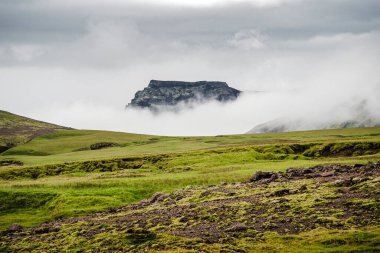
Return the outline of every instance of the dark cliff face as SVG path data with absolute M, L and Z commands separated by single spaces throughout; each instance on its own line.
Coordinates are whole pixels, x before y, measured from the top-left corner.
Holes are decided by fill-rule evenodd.
M 148 86 L 141 91 L 137 92 L 131 102 L 126 106 L 129 107 L 156 108 L 160 106 L 174 106 L 181 102 L 186 103 L 200 101 L 216 100 L 222 102 L 235 100 L 242 91 L 229 87 L 226 82 L 206 81 L 193 82 L 171 81 L 165 81 L 151 80 Z

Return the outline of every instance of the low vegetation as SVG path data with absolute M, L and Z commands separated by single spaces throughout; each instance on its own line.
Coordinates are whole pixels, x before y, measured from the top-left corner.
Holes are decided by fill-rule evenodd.
M 38 136 L 53 132 L 57 130 L 68 129 L 68 128 L 48 123 L 35 120 L 17 115 L 4 111 L 0 111 L 0 153 L 5 151 L 18 145 L 25 143 Z
M 171 137 L 153 136 L 104 131 L 82 130 L 61 130 L 35 138 L 29 142 L 8 150 L 0 155 L 0 160 L 7 160 L 12 159 L 22 162 L 25 166 L 51 164 L 80 161 L 84 161 L 106 159 L 119 157 L 120 158 L 148 155 L 174 153 L 186 153 L 190 151 L 203 150 L 210 150 L 229 147 L 238 147 L 264 145 L 298 144 L 323 143 L 341 143 L 360 142 L 364 143 L 369 142 L 375 143 L 380 141 L 380 127 L 372 127 L 374 128 L 342 129 L 286 133 L 242 135 L 210 136 L 208 137 Z M 90 146 L 95 147 L 100 143 L 112 143 L 113 147 L 92 150 Z M 309 151 L 314 153 L 310 155 L 315 157 L 320 150 Z M 371 147 L 364 148 L 364 150 L 371 150 Z M 334 147 L 341 149 L 339 146 Z
M 350 178 L 342 178 L 342 174 L 310 177 L 289 176 L 288 180 L 258 181 L 248 183 L 253 174 L 260 170 L 279 172 L 289 175 L 295 172 L 286 168 L 302 168 L 326 164 L 362 164 L 380 161 L 380 127 L 370 128 L 316 131 L 272 134 L 220 136 L 208 137 L 167 137 L 84 130 L 60 130 L 37 137 L 26 143 L 10 149 L 0 155 L 0 211 L 1 251 L 45 251 L 50 247 L 65 251 L 95 250 L 160 251 L 196 252 L 202 249 L 206 251 L 237 252 L 288 250 L 300 249 L 306 252 L 315 251 L 343 251 L 350 249 L 369 252 L 379 246 L 378 211 L 378 173 L 367 177 L 361 172 L 353 172 Z M 373 221 L 363 224 L 358 224 L 355 218 L 366 214 L 353 214 L 350 210 L 362 211 L 367 210 Z M 206 224 L 210 228 L 193 238 L 181 230 L 187 227 L 203 231 L 197 225 Z M 331 201 L 337 200 L 346 193 L 351 197 L 343 205 L 335 206 Z M 115 224 L 115 216 L 137 222 Z M 281 226 L 280 219 L 285 219 L 285 223 L 300 224 L 299 228 Z M 253 205 L 260 206 L 265 212 L 251 209 Z M 307 212 L 309 221 L 298 219 Z M 149 219 L 138 216 L 144 213 L 152 214 Z M 288 214 L 298 218 L 287 223 Z M 181 211 L 175 215 L 170 211 L 178 207 Z M 222 199 L 224 207 L 218 206 L 218 199 Z M 147 223 L 143 225 L 136 221 L 145 219 Z M 347 179 L 354 180 L 355 184 L 348 183 Z M 281 203 L 280 198 L 287 198 L 286 202 Z M 344 227 L 330 224 L 342 224 L 342 218 Z M 260 202 L 252 201 L 259 196 Z M 287 214 L 279 212 L 282 207 Z M 150 201 L 139 202 L 150 197 Z M 68 245 L 64 249 L 58 245 Z M 305 187 L 305 192 L 298 191 Z
M 348 166 L 319 166 L 303 169 L 289 169 L 284 172 L 258 172 L 248 181 L 229 184 L 221 183 L 204 187 L 193 187 L 189 186 L 171 193 L 156 193 L 148 200 L 120 208 L 113 208 L 87 216 L 61 220 L 43 224 L 31 229 L 24 230 L 17 226 L 3 232 L 0 248 L 10 251 L 46 251 L 53 248 L 59 251 L 106 251 L 151 252 L 155 251 L 186 252 L 264 252 L 273 251 L 336 252 L 351 251 L 375 252 L 380 250 L 379 213 L 380 163 L 375 164 Z M 44 200 L 50 196 L 41 196 Z

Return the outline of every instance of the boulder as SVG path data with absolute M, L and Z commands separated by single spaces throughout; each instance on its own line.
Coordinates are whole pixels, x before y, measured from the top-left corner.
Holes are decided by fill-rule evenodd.
M 290 194 L 290 190 L 288 189 L 280 189 L 282 190 L 278 190 L 274 192 L 274 196 L 282 196 Z
M 275 172 L 263 171 L 258 171 L 251 177 L 250 182 L 253 182 L 258 181 L 262 179 L 268 179 L 272 177 L 274 173 Z
M 23 228 L 20 224 L 14 223 L 12 224 L 8 227 L 6 231 L 9 233 L 13 233 L 22 231 L 23 229 Z

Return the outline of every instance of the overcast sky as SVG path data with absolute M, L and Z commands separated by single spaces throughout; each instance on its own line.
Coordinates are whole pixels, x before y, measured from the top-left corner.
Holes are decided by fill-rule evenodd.
M 76 128 L 104 129 L 168 135 L 242 133 L 256 125 L 279 117 L 315 115 L 320 119 L 340 117 L 347 114 L 355 104 L 365 99 L 371 116 L 380 119 L 380 106 L 378 98 L 380 94 L 380 1 L 375 0 L 151 0 L 0 0 L 0 109 Z M 125 111 L 124 107 L 131 99 L 137 90 L 143 89 L 151 79 L 195 81 L 200 80 L 214 80 L 225 81 L 232 87 L 247 91 L 266 91 L 260 95 L 247 95 L 235 103 L 224 105 L 210 103 L 178 114 L 168 113 L 156 117 L 148 112 Z

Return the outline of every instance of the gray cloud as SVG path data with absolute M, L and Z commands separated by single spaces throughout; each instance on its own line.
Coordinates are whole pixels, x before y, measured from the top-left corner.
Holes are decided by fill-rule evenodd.
M 353 0 L 315 0 L 265 1 L 259 0 L 207 2 L 209 4 L 196 6 L 187 1 L 183 4 L 173 4 L 168 1 L 106 1 L 57 1 L 37 0 L 19 1 L 5 0 L 0 2 L 0 83 L 2 90 L 0 97 L 1 108 L 75 127 L 100 128 L 170 134 L 237 133 L 246 131 L 256 124 L 282 116 L 290 116 L 298 110 L 301 116 L 316 112 L 322 118 L 326 111 L 342 106 L 348 108 L 361 99 L 367 99 L 371 111 L 380 106 L 372 96 L 379 93 L 380 80 L 377 68 L 380 64 L 380 2 L 376 0 L 357 1 Z M 231 86 L 244 90 L 262 90 L 267 92 L 266 100 L 255 97 L 246 98 L 235 104 L 222 107 L 222 113 L 215 113 L 219 106 L 212 104 L 177 115 L 168 114 L 159 119 L 147 114 L 125 113 L 122 109 L 138 89 L 142 89 L 152 79 L 177 80 L 216 80 L 227 81 Z M 220 115 L 206 126 L 199 126 L 209 114 Z M 199 122 L 198 132 L 191 132 L 185 125 L 190 122 Z M 172 123 L 172 129 L 156 129 L 160 125 L 164 125 L 162 119 Z M 234 123 L 226 124 L 223 117 L 234 118 Z M 135 122 L 133 127 L 121 117 Z M 105 115 L 114 115 L 118 120 L 112 119 Z M 320 106 L 318 101 L 323 101 L 327 105 Z M 286 108 L 287 113 L 275 108 Z M 103 112 L 104 119 L 96 112 Z M 256 110 L 265 110 L 262 115 Z

